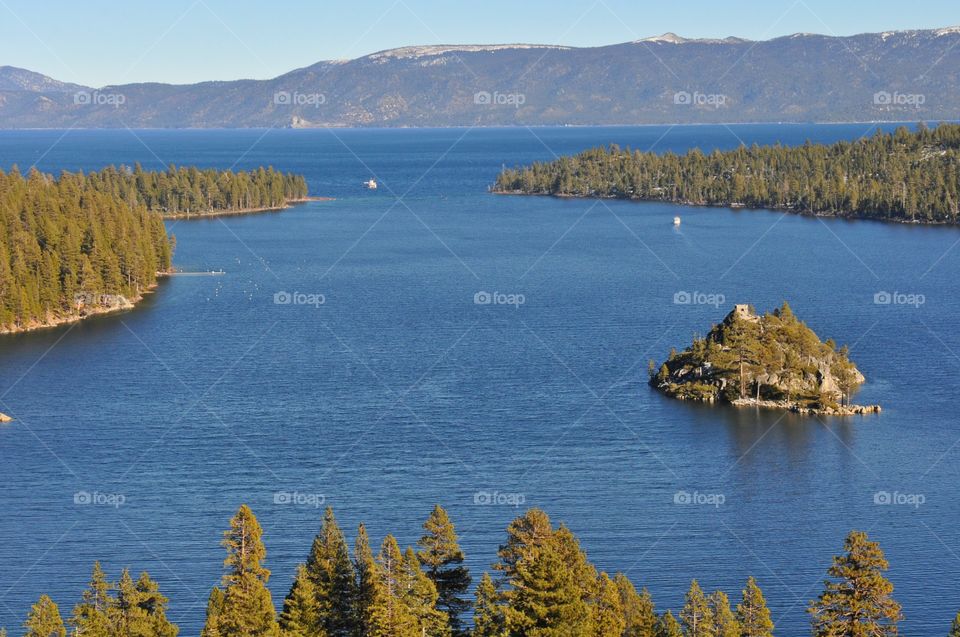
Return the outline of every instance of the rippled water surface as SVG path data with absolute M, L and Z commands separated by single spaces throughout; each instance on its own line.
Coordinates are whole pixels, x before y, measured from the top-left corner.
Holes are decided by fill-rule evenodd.
M 152 170 L 169 163 L 246 168 L 265 164 L 306 174 L 312 194 L 336 197 L 277 213 L 169 223 L 177 239 L 176 265 L 186 271 L 225 270 L 224 276 L 172 277 L 134 311 L 61 329 L 0 339 L 0 409 L 18 418 L 0 429 L 0 625 L 16 628 L 41 592 L 51 593 L 66 613 L 77 599 L 95 558 L 115 574 L 124 566 L 151 571 L 172 599 L 172 615 L 186 635 L 198 634 L 208 591 L 221 574 L 220 532 L 241 501 L 251 504 L 264 527 L 274 600 L 279 603 L 319 524 L 321 496 L 350 533 L 364 520 L 376 543 L 389 531 L 410 544 L 435 501 L 449 508 L 475 575 L 492 563 L 506 524 L 526 506 L 541 506 L 576 531 L 593 561 L 650 588 L 659 608 L 678 608 L 692 576 L 737 598 L 748 574 L 759 578 L 783 635 L 806 632 L 805 607 L 850 528 L 866 529 L 886 550 L 909 635 L 944 635 L 960 603 L 957 442 L 959 230 L 802 218 L 769 212 L 489 195 L 486 190 L 501 166 L 543 160 L 605 142 L 658 151 L 860 137 L 869 125 L 362 131 L 37 131 L 0 133 L 0 165 L 56 172 L 138 161 Z M 818 334 L 847 344 L 868 379 L 859 400 L 884 404 L 882 415 L 841 421 L 689 405 L 654 395 L 645 384 L 647 363 L 705 331 L 737 301 L 771 309 L 785 298 Z M 921 307 L 874 304 L 880 291 L 925 295 Z M 724 295 L 723 306 L 674 304 L 680 291 Z M 874 504 L 881 491 L 924 497 L 920 507 Z M 124 496 L 122 506 L 74 504 L 76 492 Z M 675 504 L 676 493 L 723 496 L 721 506 Z M 475 304 L 480 292 L 523 296 L 523 305 Z M 323 305 L 275 304 L 282 292 L 324 300 Z M 274 504 L 277 491 L 297 494 L 303 504 Z M 377 192 L 361 187 L 373 175 L 382 182 Z M 501 504 L 475 504 L 492 493 Z

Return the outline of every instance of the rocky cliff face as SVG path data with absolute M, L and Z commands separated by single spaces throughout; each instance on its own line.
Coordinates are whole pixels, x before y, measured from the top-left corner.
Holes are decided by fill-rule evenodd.
M 727 402 L 739 406 L 774 407 L 808 413 L 843 414 L 879 411 L 879 407 L 850 405 L 850 396 L 866 379 L 849 358 L 845 348 L 838 349 L 832 341 L 822 342 L 812 330 L 794 316 L 788 304 L 761 317 L 747 305 L 738 305 L 702 339 L 695 339 L 690 347 L 671 356 L 658 370 L 651 368 L 651 385 L 671 397 L 708 402 Z

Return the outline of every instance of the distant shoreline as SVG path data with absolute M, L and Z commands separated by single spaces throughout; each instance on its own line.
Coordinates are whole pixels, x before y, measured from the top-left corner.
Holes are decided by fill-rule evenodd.
M 287 200 L 284 205 L 239 209 L 202 211 L 191 213 L 163 214 L 162 217 L 166 220 L 175 220 L 196 219 L 253 214 L 265 212 L 273 212 L 285 210 L 300 204 L 315 201 L 332 201 L 336 199 L 329 197 L 312 197 L 307 197 Z
M 640 128 L 663 127 L 707 126 L 783 125 L 788 126 L 841 125 L 915 125 L 920 123 L 941 122 L 960 123 L 960 119 L 930 118 L 922 120 L 911 119 L 866 121 L 852 120 L 808 121 L 743 121 L 721 122 L 684 122 L 597 124 L 569 124 L 559 123 L 475 125 L 466 124 L 426 126 L 366 126 L 346 125 L 290 126 L 276 127 L 258 126 L 229 128 L 223 127 L 135 127 L 128 130 L 141 131 L 267 131 L 272 130 L 295 131 L 322 130 L 328 128 L 369 131 L 378 130 L 460 130 L 483 129 L 534 129 L 557 128 Z M 127 129 L 112 127 L 0 127 L 0 132 L 33 131 L 126 131 Z
M 658 203 L 670 205 L 703 208 L 716 208 L 737 211 L 743 210 L 754 211 L 782 212 L 800 217 L 820 219 L 837 219 L 851 221 L 869 221 L 910 226 L 933 227 L 937 226 L 960 227 L 960 221 L 954 223 L 943 221 L 927 221 L 865 216 L 841 212 L 829 213 L 813 213 L 784 207 L 768 206 L 751 206 L 734 202 L 716 203 L 716 204 L 633 197 L 575 195 L 559 193 L 549 193 L 518 191 L 503 191 L 491 190 L 489 194 L 509 196 L 548 197 L 560 199 L 601 200 L 624 201 L 639 203 Z

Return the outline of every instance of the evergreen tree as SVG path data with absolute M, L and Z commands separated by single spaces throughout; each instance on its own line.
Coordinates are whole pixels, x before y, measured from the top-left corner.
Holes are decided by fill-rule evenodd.
M 448 616 L 449 629 L 455 637 L 462 637 L 467 634 L 460 616 L 471 606 L 463 597 L 469 588 L 471 580 L 468 569 L 463 565 L 464 555 L 459 545 L 455 529 L 446 512 L 441 506 L 436 505 L 423 526 L 425 532 L 418 542 L 420 549 L 417 556 L 437 590 L 438 595 L 437 608 Z
M 618 587 L 605 572 L 601 574 L 597 582 L 597 589 L 596 596 L 591 606 L 592 615 L 591 620 L 591 634 L 595 637 L 621 637 L 624 633 L 626 626 L 626 621 Z
M 376 561 L 376 575 L 369 615 L 370 615 L 369 637 L 416 637 L 421 635 L 421 627 L 417 616 L 412 612 L 409 604 L 405 597 L 409 590 L 409 579 L 401 552 L 396 540 L 392 535 L 388 535 L 382 545 Z
M 951 627 L 948 637 L 960 637 L 960 612 L 958 612 L 953 621 Z
M 412 547 L 408 547 L 404 555 L 403 561 L 404 579 L 406 591 L 403 598 L 420 627 L 421 633 L 437 637 L 450 637 L 451 631 L 449 624 L 449 616 L 437 608 L 439 595 L 433 582 L 421 569 L 421 565 L 416 553 Z
M 494 565 L 495 569 L 502 572 L 505 578 L 509 579 L 515 575 L 517 563 L 524 557 L 534 553 L 553 536 L 554 531 L 548 515 L 542 510 L 533 508 L 511 522 L 507 529 L 507 542 L 498 549 L 499 562 Z
M 314 540 L 309 558 L 306 564 L 306 571 L 312 582 L 316 598 L 317 613 L 325 633 L 331 637 L 348 637 L 356 632 L 355 606 L 356 590 L 356 575 L 344 534 L 337 523 L 332 508 L 327 507 L 320 532 Z
M 261 563 L 267 554 L 261 539 L 262 530 L 253 513 L 247 505 L 242 505 L 231 521 L 231 528 L 224 533 L 223 545 L 227 551 L 227 557 L 224 562 L 225 573 L 222 582 L 222 589 L 215 588 L 208 605 L 208 614 L 202 637 L 277 637 L 279 630 L 270 591 L 266 586 L 270 573 Z
M 736 618 L 731 609 L 728 596 L 723 591 L 716 591 L 710 595 L 709 600 L 713 623 L 713 634 L 717 637 L 741 637 L 741 630 Z
M 475 591 L 474 614 L 474 629 L 472 633 L 472 637 L 506 637 L 505 621 L 504 614 L 495 585 L 488 573 L 484 573 Z
M 279 625 L 283 637 L 327 637 L 327 633 L 322 628 L 322 624 L 318 612 L 317 596 L 314 585 L 303 564 L 299 564 L 290 591 L 284 601 L 283 610 L 279 619 Z
M 656 632 L 656 637 L 685 637 L 680 623 L 674 617 L 668 609 L 658 620 Z
M 680 613 L 680 617 L 686 637 L 715 637 L 713 614 L 708 601 L 697 581 L 694 578 L 685 598 L 685 604 Z
M 546 541 L 539 549 L 526 554 L 514 564 L 515 575 L 510 579 L 511 591 L 508 605 L 504 608 L 506 628 L 509 634 L 543 637 L 582 635 L 589 624 L 589 609 L 582 597 L 574 570 L 565 562 L 561 549 L 556 542 Z
M 48 595 L 41 595 L 37 603 L 33 605 L 24 626 L 26 630 L 24 637 L 66 637 L 66 630 L 57 606 Z
M 845 554 L 835 557 L 828 573 L 833 580 L 826 580 L 824 590 L 817 600 L 811 603 L 809 610 L 812 616 L 813 632 L 816 637 L 829 637 L 894 636 L 898 634 L 897 623 L 901 618 L 901 606 L 892 598 L 893 584 L 882 575 L 890 567 L 878 543 L 869 540 L 865 532 L 851 531 L 844 543 Z
M 378 569 L 371 550 L 367 533 L 362 523 L 358 529 L 354 552 L 354 564 L 357 577 L 357 592 L 354 610 L 356 631 L 357 637 L 368 637 L 371 633 L 372 612 L 375 599 L 378 593 L 379 578 Z
M 617 573 L 613 579 L 618 589 L 624 614 L 625 626 L 622 637 L 655 637 L 658 619 L 651 595 L 645 588 L 638 594 L 631 581 L 623 573 Z
M 737 607 L 737 617 L 741 630 L 741 637 L 772 637 L 774 625 L 762 591 L 754 578 L 750 577 L 742 593 L 742 601 Z
M 75 632 L 86 637 L 110 637 L 111 627 L 108 612 L 114 601 L 110 594 L 110 587 L 99 561 L 94 563 L 93 569 L 88 587 L 82 594 L 81 602 L 74 607 L 73 614 L 69 622 L 73 628 Z

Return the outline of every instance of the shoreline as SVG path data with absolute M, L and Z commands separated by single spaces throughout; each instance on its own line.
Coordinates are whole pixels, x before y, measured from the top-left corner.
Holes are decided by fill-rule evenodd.
M 167 214 L 161 214 L 162 218 L 166 220 L 175 220 L 213 218 L 227 216 L 236 216 L 269 212 L 279 212 L 301 204 L 310 202 L 335 201 L 333 197 L 310 197 L 287 200 L 282 206 L 274 206 L 251 208 L 224 210 L 216 210 L 204 212 Z
M 139 296 L 130 298 L 123 297 L 124 303 L 117 306 L 106 307 L 98 306 L 82 314 L 74 313 L 56 317 L 52 321 L 42 322 L 34 322 L 26 326 L 10 328 L 0 328 L 0 337 L 12 336 L 70 325 L 92 318 L 133 310 L 148 294 L 152 294 L 159 285 L 159 280 L 170 276 L 171 272 L 158 273 L 158 281 L 144 289 Z
M 752 206 L 736 202 L 718 203 L 699 203 L 695 202 L 633 197 L 576 195 L 561 193 L 548 193 L 517 191 L 489 190 L 490 194 L 508 196 L 548 197 L 560 199 L 604 200 L 625 201 L 639 203 L 660 203 L 669 205 L 702 208 L 719 208 L 737 211 L 780 212 L 800 217 L 815 219 L 836 219 L 850 221 L 867 221 L 914 226 L 937 227 L 935 226 L 960 227 L 960 219 L 954 222 L 948 221 L 926 221 L 866 216 L 844 212 L 823 212 L 819 213 L 800 211 L 793 208 L 770 206 Z

